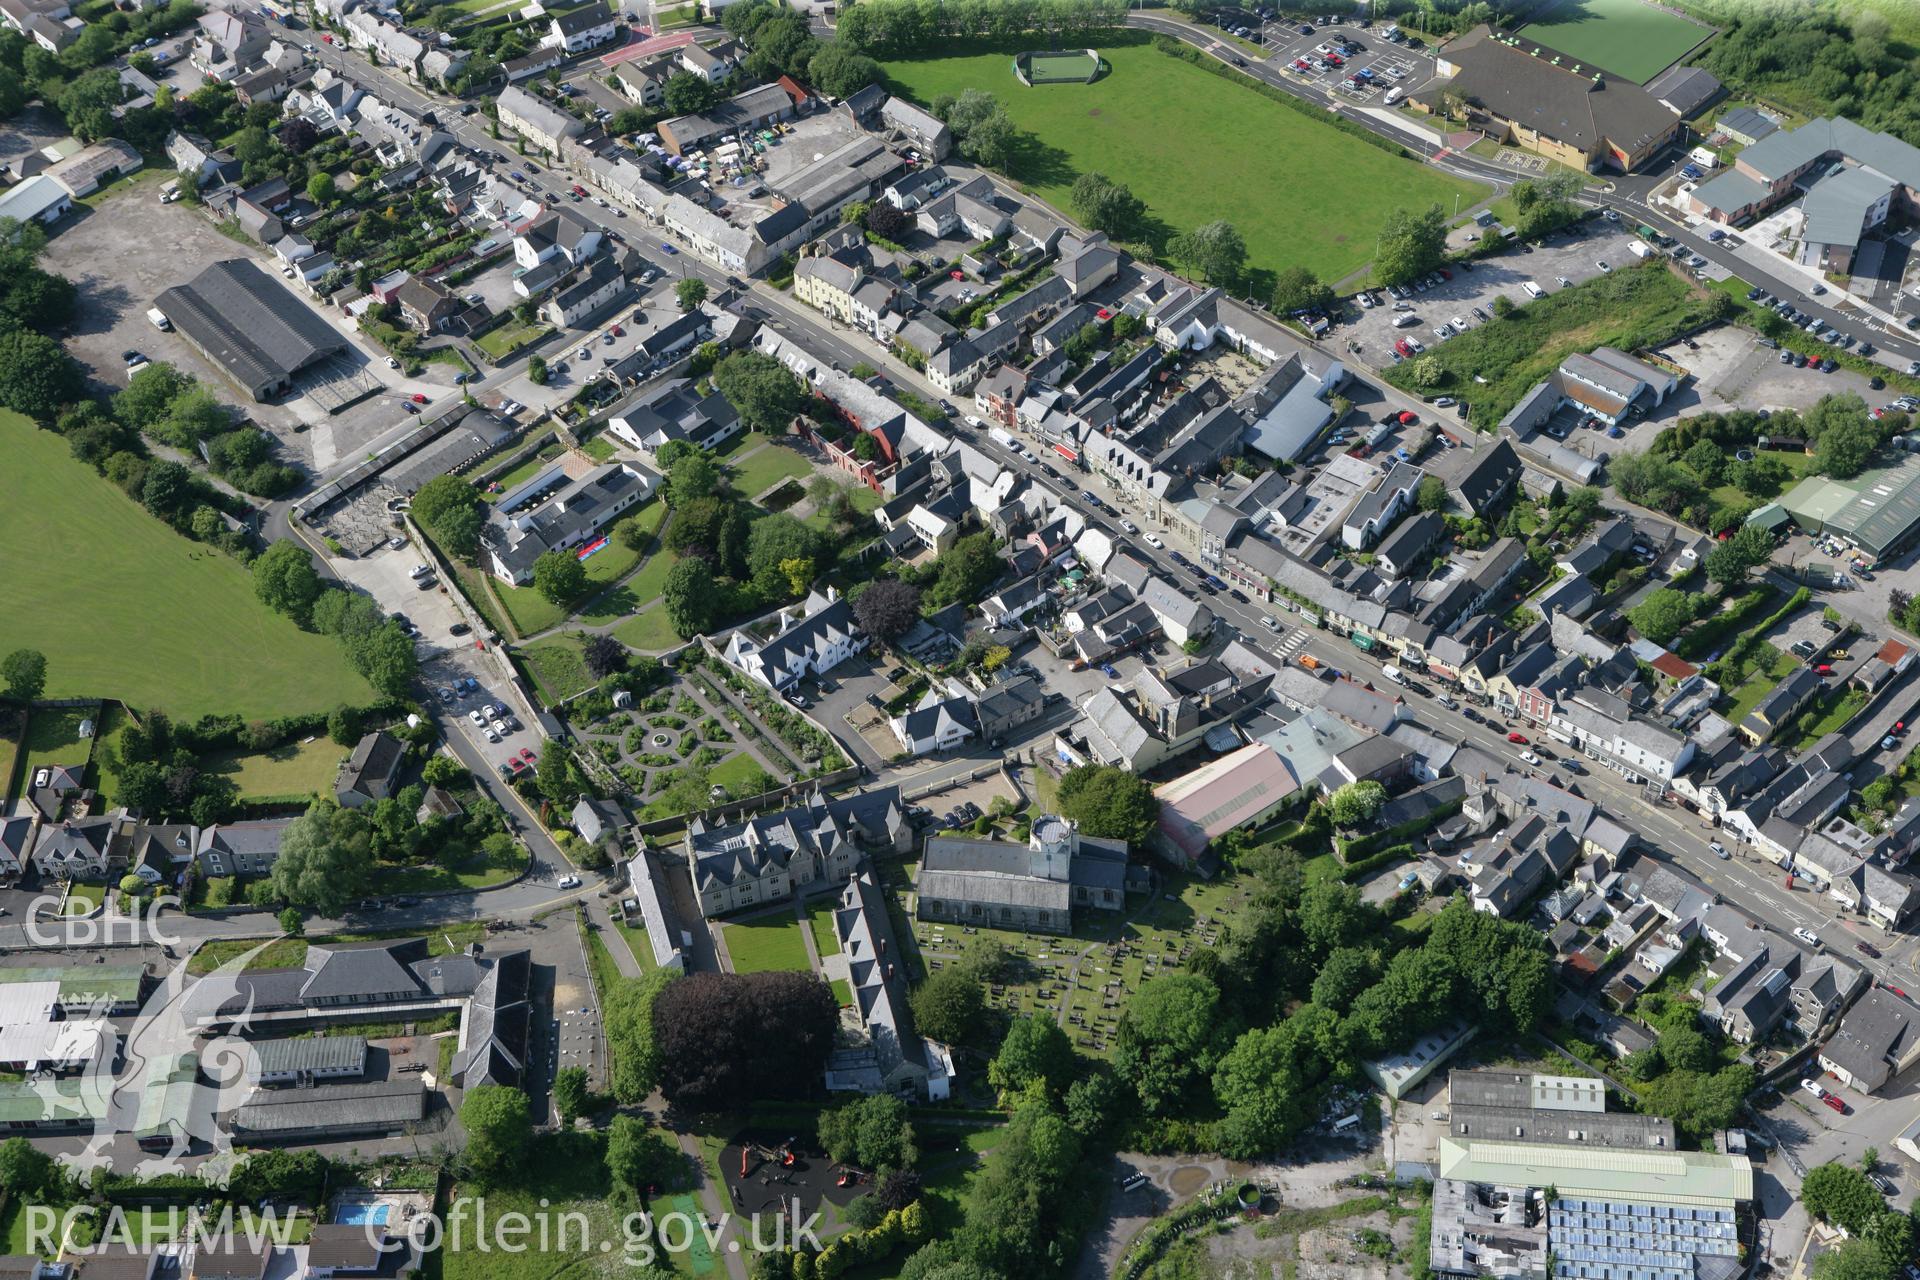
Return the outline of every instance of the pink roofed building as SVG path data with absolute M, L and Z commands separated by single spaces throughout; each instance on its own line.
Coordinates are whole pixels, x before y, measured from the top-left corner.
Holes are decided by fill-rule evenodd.
M 1161 803 L 1158 843 L 1164 855 L 1183 865 L 1197 864 L 1209 854 L 1211 843 L 1233 829 L 1258 827 L 1292 800 L 1300 786 L 1278 751 L 1263 743 L 1255 743 L 1236 750 L 1154 789 Z

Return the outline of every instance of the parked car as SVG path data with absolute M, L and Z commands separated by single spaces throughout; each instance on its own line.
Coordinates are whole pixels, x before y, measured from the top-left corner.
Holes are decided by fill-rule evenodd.
M 1714 854 L 1718 858 L 1722 860 L 1731 860 L 1731 855 L 1722 843 L 1717 841 L 1709 842 L 1709 848 Z
M 1821 949 L 1822 943 L 1818 936 L 1803 926 L 1793 928 L 1793 936 L 1798 940 L 1807 945 L 1816 949 Z
M 1506 735 L 1507 739 L 1510 743 L 1521 744 L 1528 744 L 1529 740 L 1527 736 L 1516 731 L 1511 731 Z
M 579 887 L 581 881 L 579 877 L 575 875 L 570 874 L 560 878 L 556 883 L 558 888 L 563 889 L 569 889 Z

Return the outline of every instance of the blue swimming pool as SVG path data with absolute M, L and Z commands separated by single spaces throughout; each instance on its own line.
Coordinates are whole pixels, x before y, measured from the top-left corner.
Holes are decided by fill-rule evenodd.
M 388 1221 L 390 1207 L 387 1203 L 369 1204 L 360 1203 L 339 1206 L 335 1214 L 335 1223 L 347 1225 L 384 1224 Z

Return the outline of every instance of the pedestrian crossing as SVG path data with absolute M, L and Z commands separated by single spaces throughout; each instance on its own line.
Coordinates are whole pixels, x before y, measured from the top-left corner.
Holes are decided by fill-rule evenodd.
M 1290 660 L 1308 643 L 1309 635 L 1306 629 L 1296 627 L 1289 632 L 1276 649 L 1278 656 Z

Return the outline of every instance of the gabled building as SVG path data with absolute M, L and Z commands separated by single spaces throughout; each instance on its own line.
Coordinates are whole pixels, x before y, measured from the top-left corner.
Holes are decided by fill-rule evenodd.
M 398 775 L 405 762 L 406 744 L 384 731 L 376 731 L 364 735 L 340 769 L 334 788 L 335 799 L 342 807 L 353 808 L 368 806 L 395 794 Z
M 621 29 L 612 10 L 590 5 L 550 17 L 547 31 L 540 41 L 542 46 L 559 48 L 572 55 L 612 41 Z
M 887 1092 L 940 1102 L 950 1096 L 954 1068 L 950 1050 L 917 1034 L 908 1003 L 907 965 L 895 939 L 886 896 L 870 871 L 862 870 L 850 878 L 831 916 L 840 955 L 845 958 L 858 1035 L 835 1049 L 826 1069 L 826 1084 L 830 1091 Z
M 887 787 L 832 800 L 815 791 L 801 805 L 734 824 L 711 826 L 698 814 L 690 821 L 684 849 L 702 914 L 710 918 L 746 908 L 780 902 L 814 888 L 845 885 L 861 863 L 864 849 L 896 853 L 907 850 L 913 834 L 898 787 Z
M 1074 909 L 1124 910 L 1127 890 L 1127 849 L 1125 843 L 1082 836 L 1075 824 L 1064 818 L 1044 815 L 1035 821 L 1028 844 L 955 837 L 934 837 L 926 840 L 916 884 L 918 918 L 934 922 L 1016 929 L 1053 934 L 1070 933 Z
M 867 647 L 869 641 L 858 625 L 850 605 L 829 587 L 828 594 L 812 592 L 793 617 L 783 612 L 781 629 L 763 643 L 750 636 L 744 628 L 734 630 L 722 655 L 730 664 L 777 691 L 789 690 L 807 675 L 825 674 Z

